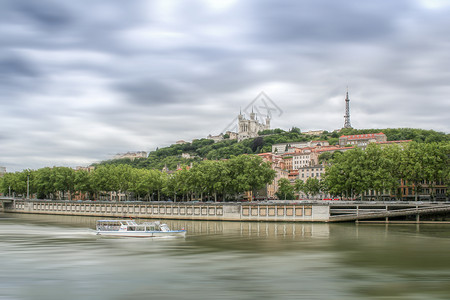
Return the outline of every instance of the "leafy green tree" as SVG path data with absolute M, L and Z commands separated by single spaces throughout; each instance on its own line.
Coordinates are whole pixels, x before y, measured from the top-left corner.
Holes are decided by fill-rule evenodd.
M 363 150 L 358 148 L 346 151 L 341 154 L 336 155 L 331 166 L 327 166 L 326 171 L 324 175 L 325 185 L 330 193 L 333 195 L 344 195 L 353 198 L 367 190 L 368 186 L 368 172 L 365 168 L 364 161 L 365 163 L 365 156 Z
M 60 200 L 65 198 L 65 191 L 69 192 L 69 199 L 72 199 L 72 194 L 74 190 L 74 170 L 70 168 L 66 167 L 53 167 L 50 172 L 50 179 L 53 184 L 53 191 L 58 192 Z
M 272 182 L 275 176 L 275 172 L 268 163 L 264 163 L 261 157 L 253 155 L 239 155 L 241 156 L 234 157 L 226 161 L 227 167 L 229 168 L 230 174 L 229 189 L 231 193 L 236 195 L 245 191 L 250 191 L 254 192 L 259 189 L 263 188 L 267 184 Z
M 365 168 L 367 176 L 367 187 L 368 189 L 376 191 L 378 199 L 382 191 L 396 191 L 399 186 L 399 179 L 394 172 L 389 172 L 389 170 L 394 170 L 396 165 L 394 160 L 392 156 L 388 155 L 388 151 L 377 144 L 371 143 L 373 144 L 369 144 L 364 153 L 365 159 L 363 166 Z
M 318 158 L 320 164 L 326 162 L 330 162 L 332 159 L 333 153 L 331 152 L 324 152 L 320 154 Z
M 87 199 L 92 199 L 94 194 L 94 190 L 92 186 L 92 183 L 90 179 L 90 173 L 86 170 L 76 170 L 74 174 L 74 190 L 84 194 L 81 198 L 86 199 L 85 194 L 88 193 Z
M 22 172 L 8 173 L 5 174 L 0 182 L 1 186 L 1 191 L 5 194 L 9 194 L 11 191 L 11 196 L 15 196 L 19 194 L 24 195 L 26 194 L 27 184 L 27 172 L 23 171 Z
M 276 193 L 276 196 L 280 199 L 285 200 L 289 199 L 293 199 L 295 198 L 294 193 L 294 186 L 292 186 L 289 180 L 285 178 L 281 178 L 278 182 L 278 189 Z
M 321 184 L 318 178 L 309 177 L 306 181 L 304 185 L 303 190 L 307 196 L 310 195 L 314 197 L 316 195 L 320 193 L 321 188 Z
M 304 192 L 305 187 L 305 183 L 300 179 L 296 179 L 294 185 L 294 191 L 297 193 Z
M 52 172 L 52 168 L 46 167 L 38 170 L 37 171 L 35 181 L 36 179 L 35 188 L 36 186 L 37 197 L 40 199 L 54 199 L 54 195 L 56 191 L 55 186 L 55 177 Z

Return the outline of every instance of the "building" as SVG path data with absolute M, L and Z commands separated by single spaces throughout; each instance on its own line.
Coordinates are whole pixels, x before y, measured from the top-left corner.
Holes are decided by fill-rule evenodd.
M 294 148 L 298 148 L 300 149 L 308 147 L 325 146 L 329 146 L 329 142 L 327 141 L 310 141 L 308 142 L 297 142 L 285 143 L 273 144 L 272 147 L 272 153 L 275 153 L 279 155 L 284 154 L 288 152 L 295 152 Z
M 364 148 L 370 143 L 380 143 L 387 142 L 387 138 L 385 134 L 381 132 L 380 133 L 368 134 L 361 134 L 353 135 L 341 136 L 339 139 L 339 146 L 343 147 L 347 145 L 350 145 L 359 147 Z
M 147 158 L 147 152 L 143 151 L 139 151 L 137 152 L 129 152 L 115 155 L 114 158 L 115 159 L 119 159 L 128 158 L 132 160 L 136 159 L 137 158 Z
M 91 166 L 85 167 L 81 166 L 77 166 L 75 169 L 76 171 L 83 170 L 88 172 L 89 173 L 93 172 L 95 170 L 95 166 Z
M 0 177 L 3 177 L 6 173 L 6 167 L 4 167 L 0 166 Z
M 281 178 L 285 178 L 288 179 L 289 172 L 286 169 L 284 160 L 281 156 L 275 155 L 272 153 L 262 153 L 257 155 L 263 159 L 264 162 L 269 162 L 272 168 L 276 173 L 275 177 L 272 183 L 266 185 L 266 187 L 258 191 L 256 195 L 254 195 L 255 199 L 262 198 L 268 199 L 276 197 L 276 193 L 278 189 L 278 183 Z
M 302 151 L 300 151 L 292 155 L 292 169 L 297 170 L 303 167 L 312 165 L 317 164 L 318 160 L 318 155 L 314 152 L 314 148 L 308 147 L 307 148 L 303 148 Z
M 211 134 L 207 136 L 207 139 L 211 139 L 215 141 L 213 142 L 219 142 L 223 140 L 234 140 L 238 139 L 238 133 L 229 131 L 226 131 L 225 134 L 221 133 L 221 134 L 215 136 L 211 135 Z
M 306 135 L 311 135 L 318 136 L 324 133 L 324 130 L 311 130 L 306 132 L 301 132 Z
M 318 165 L 308 166 L 302 167 L 298 169 L 298 178 L 302 180 L 304 183 L 309 178 L 315 178 L 321 180 L 325 171 L 325 167 L 324 165 L 316 164 Z
M 257 120 L 256 115 L 252 109 L 252 113 L 250 113 L 250 119 L 246 119 L 242 112 L 238 115 L 238 131 L 237 138 L 239 142 L 245 139 L 258 137 L 259 136 L 258 132 L 270 129 L 270 118 L 268 117 L 266 118 L 265 123 L 261 123 Z

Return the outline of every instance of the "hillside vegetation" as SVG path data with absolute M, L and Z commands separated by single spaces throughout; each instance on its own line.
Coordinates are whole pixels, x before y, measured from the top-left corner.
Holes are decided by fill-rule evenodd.
M 429 130 L 406 128 L 390 129 L 343 129 L 339 132 L 325 132 L 319 136 L 313 136 L 304 134 L 297 128 L 293 128 L 287 131 L 280 129 L 267 130 L 260 132 L 261 136 L 253 139 L 249 139 L 239 142 L 235 140 L 224 140 L 216 143 L 212 140 L 206 139 L 195 140 L 191 143 L 179 144 L 175 144 L 150 152 L 148 158 L 144 158 L 132 160 L 128 159 L 119 159 L 104 161 L 98 165 L 110 165 L 126 164 L 137 168 L 154 169 L 161 169 L 165 167 L 173 170 L 179 165 L 187 165 L 207 159 L 211 160 L 226 159 L 243 154 L 257 154 L 271 151 L 273 144 L 297 142 L 315 140 L 326 140 L 331 145 L 337 144 L 340 135 L 348 135 L 374 133 L 383 132 L 387 137 L 387 141 L 402 140 L 411 140 L 421 143 L 425 143 L 450 141 L 450 134 Z M 182 153 L 188 153 L 192 157 L 188 159 L 181 157 Z

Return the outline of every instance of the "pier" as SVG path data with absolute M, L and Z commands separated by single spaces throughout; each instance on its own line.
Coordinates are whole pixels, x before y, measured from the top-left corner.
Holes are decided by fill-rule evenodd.
M 419 223 L 422 215 L 440 215 L 448 218 L 450 211 L 450 203 L 389 202 L 391 203 L 324 201 L 281 201 L 273 203 L 250 202 L 246 203 L 202 203 L 182 202 L 178 203 L 162 202 L 140 202 L 60 201 L 12 199 L 0 199 L 2 211 L 10 213 L 51 214 L 60 215 L 72 215 L 106 217 L 125 217 L 163 219 L 198 220 L 225 221 L 304 222 L 352 222 L 376 220 L 388 222 L 394 218 L 403 217 L 413 218 Z

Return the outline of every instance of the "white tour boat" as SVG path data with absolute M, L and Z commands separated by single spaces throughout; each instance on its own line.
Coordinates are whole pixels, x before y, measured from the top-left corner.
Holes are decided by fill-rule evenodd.
M 98 220 L 97 222 L 96 229 L 97 235 L 116 237 L 185 237 L 186 233 L 186 230 L 170 230 L 167 224 L 162 224 L 158 221 L 154 222 L 145 222 L 139 224 L 135 221 L 131 219 L 129 220 Z

